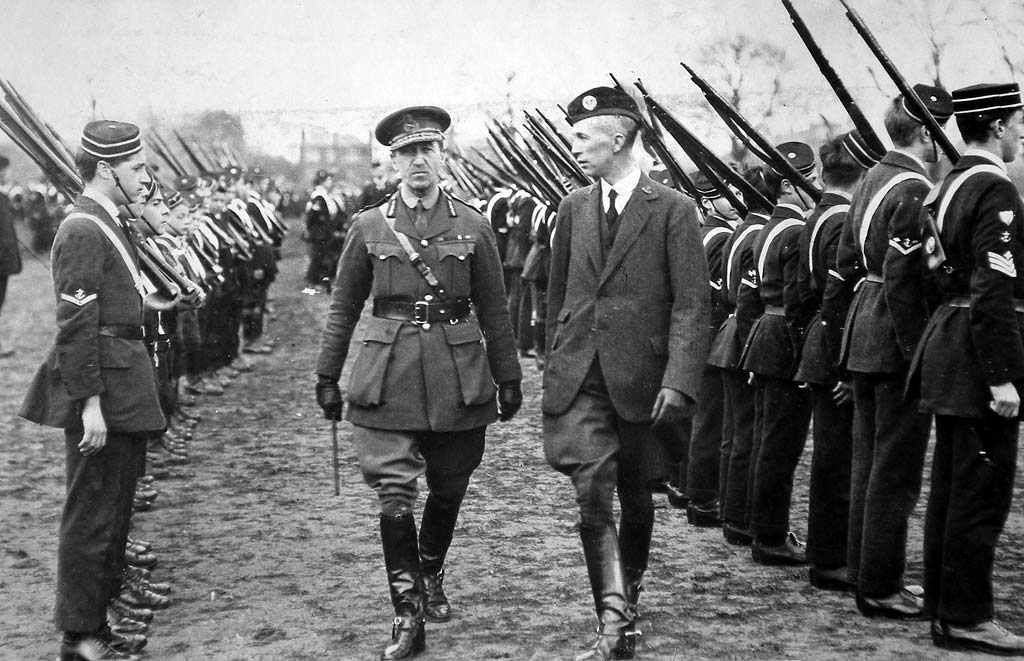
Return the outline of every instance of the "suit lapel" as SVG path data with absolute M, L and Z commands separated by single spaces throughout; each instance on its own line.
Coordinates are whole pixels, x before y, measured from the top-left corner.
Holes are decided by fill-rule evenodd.
M 647 204 L 658 198 L 651 181 L 646 175 L 641 175 L 640 181 L 623 209 L 617 234 L 614 243 L 602 270 L 599 286 L 610 276 L 614 269 L 622 260 L 637 238 L 640 232 L 648 221 Z
M 601 203 L 600 188 L 600 183 L 595 183 L 584 199 L 583 209 L 579 215 L 579 231 L 583 240 L 596 272 L 600 273 L 604 263 L 604 258 L 600 240 L 601 231 L 598 224 L 600 220 L 599 211 Z

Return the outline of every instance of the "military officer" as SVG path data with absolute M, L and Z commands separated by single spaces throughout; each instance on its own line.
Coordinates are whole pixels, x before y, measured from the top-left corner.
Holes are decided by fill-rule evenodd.
M 842 366 L 851 373 L 854 390 L 854 415 L 850 514 L 847 557 L 850 581 L 857 585 L 857 605 L 864 615 L 901 619 L 921 617 L 923 605 L 916 586 L 903 586 L 908 519 L 919 498 L 931 417 L 903 399 L 907 370 L 930 313 L 921 250 L 920 212 L 931 185 L 924 164 L 938 160 L 936 146 L 920 115 L 921 110 L 898 97 L 888 107 L 883 124 L 895 147 L 867 174 L 853 199 L 837 256 L 838 269 L 849 288 L 863 279 L 851 303 L 841 348 Z M 949 94 L 940 88 L 917 84 L 915 92 L 942 126 L 954 112 Z
M 450 115 L 440 108 L 426 106 L 403 109 L 381 119 L 374 135 L 389 149 L 402 181 L 399 190 L 378 206 L 360 212 L 352 224 L 338 268 L 317 365 L 317 400 L 329 419 L 340 419 L 342 403 L 338 382 L 365 299 L 373 295 L 373 314 L 362 327 L 362 346 L 355 360 L 347 390 L 348 418 L 354 425 L 353 439 L 366 483 L 377 491 L 381 504 L 380 531 L 392 600 L 396 615 L 391 642 L 384 648 L 381 659 L 406 659 L 425 649 L 424 620 L 447 621 L 451 610 L 443 589 L 443 566 L 470 476 L 482 459 L 486 426 L 498 419 L 509 420 L 521 404 L 521 373 L 509 319 L 495 239 L 486 221 L 473 208 L 438 189 L 445 130 L 450 126 Z M 413 512 L 420 476 L 425 474 L 430 491 L 423 512 L 418 540 Z
M 1005 655 L 1024 655 L 1024 637 L 1010 633 L 994 620 L 992 573 L 995 550 L 1011 504 L 1017 455 L 1021 389 L 1024 384 L 1024 233 L 1024 205 L 1005 168 L 1020 153 L 1024 116 L 1018 84 L 979 84 L 952 92 L 956 122 L 967 147 L 960 161 L 924 202 L 938 232 L 939 252 L 933 236 L 924 247 L 932 257 L 942 301 L 929 321 L 916 354 L 911 379 L 912 391 L 920 393 L 921 408 L 936 415 L 936 439 L 925 525 L 925 610 L 932 619 L 932 636 L 937 645 Z
M 56 626 L 64 632 L 61 659 L 136 659 L 134 655 L 116 649 L 124 643 L 107 629 L 107 605 L 120 589 L 132 499 L 145 460 L 146 438 L 167 426 L 159 402 L 152 364 L 144 342 L 142 327 L 145 290 L 139 274 L 137 256 L 116 207 L 140 199 L 149 176 L 138 126 L 104 119 L 85 125 L 75 165 L 86 185 L 58 229 L 51 255 L 58 330 L 55 345 L 35 376 L 19 415 L 32 421 L 65 430 L 67 496 L 61 520 L 57 567 Z
M 747 372 L 741 370 L 739 365 L 751 328 L 765 310 L 759 295 L 753 245 L 772 212 L 772 208 L 762 208 L 756 199 L 747 200 L 748 214 L 723 245 L 725 274 L 724 287 L 733 310 L 716 334 L 707 363 L 721 368 L 724 394 L 723 430 L 719 476 L 722 526 L 725 540 L 732 545 L 749 546 L 752 542 L 748 519 L 748 504 L 752 469 L 751 455 L 756 435 L 754 410 L 755 390 L 749 380 Z M 774 192 L 767 187 L 762 166 L 753 166 L 743 177 L 768 200 L 774 201 Z
M 630 95 L 604 86 L 580 94 L 568 105 L 572 154 L 597 183 L 569 194 L 560 204 L 553 241 L 548 294 L 548 356 L 544 374 L 543 415 L 544 451 L 550 465 L 572 479 L 581 516 L 580 535 L 599 622 L 597 641 L 579 659 L 633 658 L 638 599 L 648 559 L 654 516 L 651 484 L 667 479 L 669 465 L 678 451 L 676 428 L 693 413 L 707 348 L 709 286 L 695 206 L 681 194 L 643 176 L 631 153 L 638 132 L 639 112 Z M 617 491 L 622 512 L 618 532 L 613 519 L 613 499 Z
M 753 469 L 748 502 L 750 531 L 753 535 L 752 559 L 759 564 L 796 564 L 804 562 L 803 544 L 789 530 L 789 516 L 794 472 L 804 447 L 810 419 L 809 396 L 793 380 L 802 341 L 810 316 L 798 297 L 799 239 L 804 223 L 804 214 L 812 205 L 810 196 L 780 171 L 769 169 L 765 174 L 766 182 L 778 201 L 771 217 L 758 235 L 753 247 L 756 266 L 754 271 L 764 312 L 751 329 L 741 362 L 741 367 L 755 375 L 755 428 L 761 436 L 755 436 L 751 459 Z M 802 142 L 787 142 L 776 146 L 778 150 L 802 176 L 813 183 L 818 179 L 813 149 Z
M 804 306 L 817 312 L 806 333 L 795 380 L 810 385 L 813 410 L 813 451 L 810 477 L 808 531 L 806 554 L 811 566 L 809 576 L 811 584 L 822 589 L 847 590 L 846 544 L 849 502 L 850 452 L 852 425 L 852 390 L 847 382 L 841 380 L 837 369 L 838 347 L 829 343 L 828 324 L 821 310 L 823 297 L 830 272 L 835 273 L 835 260 L 839 240 L 853 194 L 866 169 L 877 162 L 856 130 L 830 139 L 818 150 L 825 192 L 803 228 L 800 243 L 799 294 Z
M 722 440 L 724 436 L 732 437 L 731 419 L 724 418 L 724 393 L 721 368 L 711 364 L 704 364 L 701 383 L 699 405 L 694 416 L 686 466 L 687 475 L 684 481 L 688 498 L 687 517 L 689 523 L 699 527 L 718 527 L 721 523 L 720 513 L 719 478 Z M 704 222 L 701 230 L 705 256 L 708 265 L 711 308 L 708 331 L 710 338 L 714 336 L 732 312 L 725 284 L 725 246 L 740 221 L 739 213 L 713 182 L 700 172 L 690 175 L 701 197 L 699 202 L 704 212 Z M 733 194 L 742 199 L 742 194 L 733 188 Z

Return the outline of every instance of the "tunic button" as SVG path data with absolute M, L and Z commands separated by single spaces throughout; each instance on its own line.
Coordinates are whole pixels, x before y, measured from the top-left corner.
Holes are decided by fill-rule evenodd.
M 429 331 L 432 324 L 428 323 L 424 323 L 420 325 L 423 331 Z
M 466 256 L 464 255 L 459 255 L 458 258 L 460 261 L 464 261 L 466 258 Z
M 386 259 L 387 256 L 385 255 L 379 255 L 379 259 L 382 261 Z
M 426 247 L 430 244 L 429 243 L 427 239 L 422 239 L 420 242 L 421 246 Z

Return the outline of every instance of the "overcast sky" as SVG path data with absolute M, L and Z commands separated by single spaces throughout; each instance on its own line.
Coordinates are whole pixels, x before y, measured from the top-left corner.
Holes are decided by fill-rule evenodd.
M 607 83 L 606 72 L 644 78 L 651 90 L 678 93 L 692 88 L 677 62 L 697 60 L 709 43 L 742 32 L 785 45 L 794 68 L 787 85 L 811 94 L 830 94 L 799 41 L 781 4 L 772 0 L 462 0 L 403 1 L 173 0 L 4 0 L 0 76 L 11 81 L 45 118 L 69 136 L 90 118 L 93 98 L 99 116 L 133 120 L 219 108 L 231 111 L 315 110 L 360 107 L 385 108 L 417 103 L 468 104 L 505 98 L 568 100 L 581 90 Z M 838 69 L 848 78 L 867 108 L 879 107 L 885 98 L 870 82 L 864 67 L 871 57 L 844 17 L 839 0 L 794 0 Z M 907 75 L 918 80 L 926 74 L 928 36 L 890 0 L 851 0 Z M 989 31 L 960 31 L 944 74 L 948 87 L 1010 77 Z M 972 0 L 964 0 L 939 28 L 941 38 L 958 27 L 963 16 L 981 20 Z M 990 0 L 986 3 L 997 17 L 1024 12 L 1014 0 Z M 903 0 L 910 7 L 924 6 L 926 0 Z M 1013 55 L 1022 55 L 1014 39 Z

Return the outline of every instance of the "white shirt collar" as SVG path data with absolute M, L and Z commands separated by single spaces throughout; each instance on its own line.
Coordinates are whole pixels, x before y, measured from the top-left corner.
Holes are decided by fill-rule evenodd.
M 794 204 L 788 203 L 780 203 L 776 206 L 789 209 L 794 212 L 798 214 L 802 217 L 807 213 L 799 207 Z
M 852 201 L 852 194 L 846 191 L 836 190 L 826 190 L 825 193 L 835 195 L 841 197 L 849 202 Z
M 998 166 L 1003 172 L 1007 172 L 1007 167 L 1005 163 L 994 154 L 986 150 L 974 148 L 964 151 L 964 156 L 973 156 L 983 158 L 990 161 Z
M 119 214 L 117 206 L 104 193 L 92 188 L 87 187 L 82 191 L 82 195 L 91 199 L 98 203 L 110 216 L 115 222 L 119 222 Z
M 917 156 L 905 150 L 897 148 L 894 148 L 893 151 L 909 158 L 919 165 L 921 170 L 927 172 L 927 165 Z
M 613 185 L 601 178 L 602 208 L 607 212 L 609 204 L 609 193 L 612 189 L 616 191 L 616 210 L 621 212 L 628 201 L 633 191 L 639 183 L 641 172 L 639 168 L 634 165 L 633 170 Z

